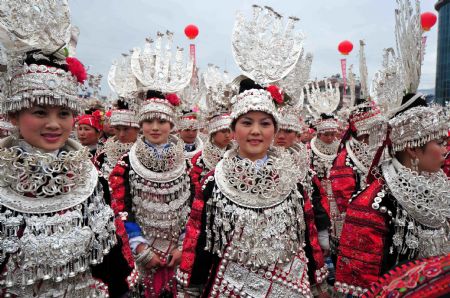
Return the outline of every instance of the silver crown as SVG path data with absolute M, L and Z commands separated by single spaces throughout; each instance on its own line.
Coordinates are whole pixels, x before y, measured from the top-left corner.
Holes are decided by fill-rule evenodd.
M 306 96 L 311 107 L 313 108 L 314 114 L 319 115 L 323 113 L 330 114 L 334 112 L 338 106 L 340 102 L 340 97 L 339 86 L 338 82 L 333 85 L 330 81 L 325 81 L 323 90 L 320 89 L 319 82 L 315 81 L 305 88 L 306 92 Z
M 231 98 L 237 94 L 237 85 L 232 83 L 227 72 L 221 72 L 218 67 L 211 64 L 209 64 L 207 69 L 203 76 L 203 80 L 206 88 L 206 114 L 208 119 L 207 128 L 209 134 L 211 134 L 226 128 L 230 128 L 231 120 L 230 112 L 231 108 Z
M 202 99 L 205 98 L 206 90 L 203 79 L 199 79 L 199 68 L 195 67 L 189 84 L 177 93 L 182 100 L 181 104 L 179 109 L 184 110 L 190 110 L 195 107 L 201 107 L 202 103 Z
M 240 116 L 252 111 L 259 111 L 267 113 L 273 116 L 276 123 L 279 124 L 280 122 L 280 118 L 271 95 L 268 91 L 261 89 L 250 89 L 252 90 L 247 90 L 236 96 L 232 98 L 232 109 L 231 116 L 232 120 L 237 120 Z
M 301 121 L 300 119 L 300 115 L 301 111 L 297 109 L 290 107 L 285 106 L 285 107 L 280 108 L 278 111 L 280 116 L 280 120 L 279 127 L 281 129 L 287 130 L 291 130 L 295 132 L 301 134 L 304 130 L 304 126 Z
M 328 119 L 318 119 L 314 122 L 314 126 L 317 132 L 318 133 L 322 133 L 332 131 L 337 131 L 339 127 L 339 125 L 336 119 L 332 118 Z
M 154 98 L 143 101 L 139 109 L 139 113 L 138 117 L 139 123 L 147 120 L 156 119 L 154 118 L 166 120 L 170 122 L 174 125 L 176 125 L 177 114 L 174 106 L 170 104 L 167 99 Z
M 0 7 L 0 38 L 3 45 L 10 53 L 24 53 L 34 50 L 39 50 L 46 55 L 53 54 L 67 44 L 70 39 L 71 29 L 69 5 L 67 0 L 17 0 L 13 1 L 2 1 Z
M 403 88 L 403 73 L 398 59 L 396 58 L 394 50 L 392 48 L 384 49 L 382 69 L 375 73 L 371 88 L 371 96 L 378 104 L 383 113 L 386 114 L 400 106 L 404 95 Z
M 6 52 L 7 71 L 4 75 L 3 97 L 1 104 L 1 112 L 5 114 L 27 108 L 35 104 L 65 106 L 77 112 L 82 112 L 81 102 L 77 96 L 79 85 L 77 79 L 69 72 L 62 69 L 43 65 L 32 64 L 28 65 L 23 63 L 29 51 L 36 51 L 32 54 L 35 59 L 50 60 L 45 55 L 51 54 L 57 58 L 54 62 L 63 65 L 65 57 L 58 51 L 70 41 L 71 35 L 70 13 L 67 1 L 61 0 L 38 0 L 3 1 L 0 6 L 0 41 Z
M 140 128 L 137 116 L 135 112 L 131 110 L 113 110 L 111 114 L 110 121 L 110 125 L 113 126 L 124 126 Z
M 187 129 L 193 130 L 197 130 L 202 128 L 202 124 L 200 119 L 199 119 L 197 115 L 195 116 L 184 115 L 180 117 L 179 118 L 176 125 L 176 129 L 179 130 L 189 130 Z
M 293 30 L 298 19 L 294 17 L 289 17 L 285 25 L 282 16 L 269 7 L 261 7 L 253 4 L 253 17 L 248 20 L 239 12 L 236 19 L 232 35 L 232 51 L 236 62 L 243 74 L 260 84 L 266 84 L 280 80 L 288 74 L 295 66 L 299 58 L 303 48 L 303 35 Z
M 310 52 L 303 56 L 303 51 L 294 69 L 285 77 L 276 83 L 284 90 L 282 91 L 288 94 L 294 104 L 303 105 L 304 95 L 304 88 L 307 84 L 309 79 L 313 56 Z
M 203 76 L 204 83 L 207 91 L 206 94 L 206 106 L 207 116 L 210 118 L 218 115 L 230 113 L 231 101 L 230 103 L 232 97 L 237 94 L 238 90 L 236 85 L 232 83 L 229 77 L 227 72 L 221 72 L 218 67 L 211 64 L 209 64 L 207 69 Z
M 142 86 L 141 90 L 146 91 L 150 89 L 160 91 L 164 93 L 172 93 L 180 91 L 188 85 L 191 79 L 193 71 L 193 60 L 189 58 L 185 62 L 183 56 L 184 52 L 182 48 L 177 48 L 175 54 L 172 53 L 173 33 L 168 31 L 165 34 L 158 32 L 155 43 L 152 39 L 147 38 L 143 49 L 138 48 L 134 48 L 131 58 L 131 68 L 133 73 Z M 163 40 L 166 40 L 164 45 Z
M 419 107 L 414 107 L 400 114 L 389 121 L 389 124 L 391 128 L 391 137 L 394 152 L 402 151 L 406 148 L 414 148 L 423 146 L 429 141 L 438 139 L 442 137 L 446 137 L 450 128 L 450 117 L 444 113 L 442 107 L 438 106 L 426 107 L 421 106 Z
M 122 57 L 116 60 L 114 60 L 108 74 L 108 84 L 112 91 L 116 93 L 119 97 L 128 99 L 136 97 L 138 92 L 138 83 L 131 69 L 131 58 L 130 54 L 122 54 Z
M 403 90 L 407 93 L 414 93 L 417 91 L 420 81 L 422 61 L 424 54 L 422 40 L 422 35 L 423 31 L 421 25 L 420 3 L 419 0 L 415 0 L 415 7 L 413 7 L 410 0 L 397 0 L 398 7 L 395 11 L 395 28 L 397 52 L 402 67 L 403 75 Z
M 58 68 L 34 64 L 26 65 L 18 65 L 8 68 L 6 89 L 4 98 L 1 105 L 2 113 L 8 113 L 31 107 L 35 104 L 65 106 L 77 112 L 81 112 L 82 108 L 77 94 L 79 85 L 76 78 L 70 73 Z

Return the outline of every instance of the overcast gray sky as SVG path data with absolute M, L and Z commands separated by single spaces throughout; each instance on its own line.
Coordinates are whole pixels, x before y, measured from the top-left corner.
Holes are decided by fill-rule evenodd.
M 340 72 L 340 61 L 342 57 L 337 50 L 338 43 L 346 38 L 354 43 L 354 50 L 347 58 L 348 64 L 354 64 L 354 70 L 357 74 L 359 40 L 363 39 L 366 44 L 366 54 L 369 73 L 369 79 L 380 68 L 383 48 L 395 47 L 394 28 L 394 10 L 396 6 L 396 0 L 288 0 L 268 1 L 230 0 L 226 1 L 202 0 L 70 0 L 72 24 L 79 26 L 81 32 L 78 43 L 77 56 L 84 64 L 90 66 L 90 72 L 104 74 L 101 94 L 107 95 L 111 93 L 106 83 L 106 76 L 113 59 L 132 48 L 143 45 L 145 37 L 155 36 L 157 31 L 171 30 L 175 33 L 174 44 L 189 49 L 189 41 L 184 34 L 184 27 L 191 23 L 198 25 L 200 33 L 195 42 L 197 50 L 197 63 L 203 70 L 209 62 L 217 65 L 235 75 L 240 73 L 232 57 L 230 39 L 236 13 L 239 9 L 248 15 L 251 11 L 251 4 L 269 5 L 284 16 L 296 16 L 300 18 L 297 26 L 305 35 L 305 50 L 313 53 L 314 57 L 310 78 L 321 78 Z M 435 82 L 437 38 L 437 25 L 427 34 L 427 45 L 422 74 L 420 89 L 434 88 Z M 437 14 L 434 8 L 435 0 L 423 0 L 421 4 L 421 12 L 431 11 Z

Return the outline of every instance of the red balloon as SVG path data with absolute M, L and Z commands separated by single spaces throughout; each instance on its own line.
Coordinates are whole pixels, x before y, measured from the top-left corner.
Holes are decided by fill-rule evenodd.
M 421 14 L 421 25 L 423 30 L 425 31 L 429 31 L 435 24 L 437 20 L 437 18 L 435 14 L 431 12 L 426 12 Z
M 199 32 L 199 31 L 198 27 L 192 24 L 186 26 L 184 30 L 185 34 L 188 38 L 192 40 L 196 38 L 198 36 Z
M 341 54 L 346 55 L 347 55 L 351 52 L 353 48 L 353 44 L 349 41 L 347 40 L 345 40 L 338 44 L 338 50 Z

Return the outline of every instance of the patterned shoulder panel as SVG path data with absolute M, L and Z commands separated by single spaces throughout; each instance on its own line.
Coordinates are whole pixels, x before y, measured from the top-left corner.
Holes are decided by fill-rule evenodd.
M 439 256 L 423 259 L 415 260 L 394 268 L 387 273 L 375 284 L 371 288 L 363 297 L 365 298 L 374 297 L 448 297 L 450 294 L 450 254 L 443 256 Z
M 347 213 L 340 240 L 337 264 L 336 269 L 336 281 L 335 286 L 338 291 L 359 295 L 380 277 L 383 263 L 386 239 L 388 231 L 388 216 L 374 208 L 374 201 L 378 194 L 382 191 L 383 183 L 378 180 L 376 180 L 357 196 L 352 201 L 347 210 Z
M 348 156 L 346 148 L 343 148 L 340 152 L 336 158 L 330 171 L 330 177 L 333 194 L 340 212 L 346 212 L 347 207 L 350 200 L 355 191 L 356 185 L 356 177 L 353 168 L 347 164 L 347 156 Z

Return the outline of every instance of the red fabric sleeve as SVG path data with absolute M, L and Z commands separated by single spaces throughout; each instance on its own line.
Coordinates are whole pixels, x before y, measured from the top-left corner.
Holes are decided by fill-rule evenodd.
M 355 174 L 352 167 L 346 165 L 347 151 L 345 147 L 339 154 L 335 160 L 333 166 L 330 171 L 330 175 L 331 185 L 334 197 L 337 205 L 340 212 L 346 212 L 349 202 L 355 190 L 356 184 Z
M 321 248 L 319 244 L 318 236 L 318 232 L 315 223 L 315 217 L 312 204 L 310 199 L 305 191 L 303 192 L 304 200 L 304 210 L 305 220 L 309 243 L 307 245 L 311 246 L 313 260 L 308 260 L 315 263 L 313 267 L 316 272 L 314 272 L 315 280 L 316 283 L 321 283 L 326 275 L 326 271 L 323 269 L 325 265 L 323 253 Z
M 335 286 L 338 291 L 353 286 L 368 289 L 372 283 L 376 282 L 381 274 L 383 258 L 388 230 L 388 219 L 386 215 L 372 208 L 372 203 L 375 197 L 382 187 L 382 185 L 377 179 L 367 188 L 356 197 L 348 207 L 346 218 L 340 240 L 336 271 L 336 282 Z

